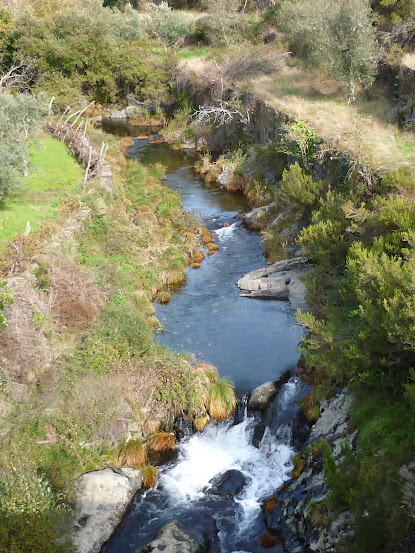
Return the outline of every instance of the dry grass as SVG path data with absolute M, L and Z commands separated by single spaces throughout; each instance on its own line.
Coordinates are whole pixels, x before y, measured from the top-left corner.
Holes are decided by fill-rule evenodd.
M 146 447 L 149 452 L 163 452 L 168 451 L 176 447 L 176 440 L 173 434 L 164 432 L 161 432 L 149 437 L 146 443 Z
M 202 228 L 200 234 L 200 240 L 202 244 L 206 245 L 210 243 L 213 243 L 213 236 L 211 232 L 207 229 L 206 228 Z
M 234 413 L 237 405 L 237 401 L 233 386 L 228 380 L 221 378 L 210 384 L 209 391 L 208 409 L 212 418 L 219 421 L 223 421 Z
M 192 266 L 193 269 L 199 269 L 201 267 L 200 263 L 193 263 Z
M 202 432 L 205 428 L 208 423 L 209 423 L 210 419 L 209 415 L 205 415 L 203 416 L 195 417 L 193 421 L 193 425 L 195 429 L 199 432 Z
M 171 296 L 169 292 L 161 290 L 156 295 L 156 299 L 159 304 L 166 304 L 170 302 L 171 298 Z
M 198 264 L 200 264 L 205 258 L 205 254 L 202 250 L 195 248 L 192 252 L 192 262 Z
M 132 467 L 143 465 L 146 463 L 146 451 L 143 443 L 138 439 L 131 439 L 120 449 L 119 456 L 119 462 L 123 465 L 134 466 Z
M 158 474 L 158 469 L 155 467 L 151 465 L 145 465 L 141 467 L 140 466 L 141 473 L 142 471 L 143 481 L 143 488 L 148 489 L 155 486 L 157 482 Z
M 386 112 L 389 107 L 387 101 L 378 100 L 371 102 L 358 101 L 356 105 L 348 105 L 337 84 L 329 79 L 316 76 L 313 72 L 305 73 L 298 67 L 287 67 L 277 75 L 262 77 L 248 84 L 256 95 L 271 105 L 300 120 L 307 122 L 313 130 L 329 144 L 356 157 L 362 158 L 362 151 L 367 158 L 366 162 L 382 170 L 390 170 L 405 166 L 415 166 L 415 138 L 413 134 L 399 131 L 396 125 L 387 122 Z

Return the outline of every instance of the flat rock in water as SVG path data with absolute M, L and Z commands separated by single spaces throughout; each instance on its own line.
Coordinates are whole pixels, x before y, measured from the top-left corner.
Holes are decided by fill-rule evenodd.
M 204 553 L 207 551 L 205 543 L 205 537 L 201 531 L 195 528 L 189 526 L 179 521 L 172 521 L 160 529 L 157 534 L 155 539 L 150 543 L 136 551 L 136 553 L 158 553 L 162 551 L 165 553 Z
M 142 472 L 129 467 L 120 468 L 121 475 L 109 468 L 88 473 L 81 476 L 78 481 L 75 511 L 76 522 L 78 527 L 74 537 L 74 543 L 78 553 L 99 553 L 104 543 L 109 539 L 120 522 L 134 495 L 142 485 Z
M 218 476 L 211 480 L 210 484 L 210 488 L 206 490 L 206 494 L 218 495 L 224 497 L 233 497 L 239 494 L 241 490 L 242 490 L 246 483 L 246 479 L 244 475 L 239 471 L 235 469 L 231 469 Z
M 305 258 L 301 257 L 297 257 L 291 259 L 279 261 L 266 268 L 254 270 L 242 277 L 236 284 L 241 290 L 241 296 L 246 297 L 256 297 L 289 301 L 293 309 L 307 309 L 307 304 L 305 300 L 305 296 L 306 288 L 300 277 L 304 276 L 311 269 L 306 264 Z

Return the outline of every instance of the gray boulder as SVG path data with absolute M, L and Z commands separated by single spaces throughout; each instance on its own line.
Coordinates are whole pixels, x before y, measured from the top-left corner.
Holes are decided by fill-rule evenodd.
M 265 218 L 272 213 L 275 209 L 276 205 L 275 203 L 268 204 L 270 205 L 255 208 L 250 212 L 242 215 L 242 220 L 245 225 L 250 228 L 257 229 L 262 229 L 265 223 Z
M 286 371 L 277 381 L 267 382 L 259 386 L 253 390 L 249 398 L 248 405 L 248 411 L 263 411 L 267 409 L 283 386 L 289 379 L 291 375 L 291 371 Z
M 78 553 L 99 553 L 104 543 L 109 539 L 120 522 L 134 495 L 142 485 L 142 472 L 129 467 L 123 467 L 118 473 L 109 468 L 88 473 L 81 476 L 78 481 L 75 511 L 75 517 L 77 529 L 74 536 L 74 543 Z
M 162 527 L 158 532 L 155 539 L 150 543 L 136 551 L 136 553 L 158 553 L 162 551 L 165 553 L 204 553 L 207 551 L 205 543 L 205 538 L 202 532 L 196 528 L 187 525 L 179 521 L 175 520 Z
M 310 269 L 306 264 L 306 259 L 303 257 L 297 257 L 292 259 L 279 261 L 266 268 L 254 270 L 242 277 L 236 284 L 240 288 L 242 297 L 257 297 L 290 301 L 292 308 L 295 309 L 300 308 L 304 310 L 308 308 L 305 299 L 306 288 L 300 277 L 305 276 Z

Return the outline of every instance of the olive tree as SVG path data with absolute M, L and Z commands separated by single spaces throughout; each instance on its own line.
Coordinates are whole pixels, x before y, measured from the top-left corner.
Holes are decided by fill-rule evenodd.
M 6 196 L 12 187 L 17 184 L 24 173 L 27 166 L 27 141 L 38 128 L 48 111 L 48 103 L 45 94 L 36 95 L 22 94 L 12 95 L 5 90 L 0 95 L 0 199 Z
M 376 75 L 379 52 L 373 21 L 372 12 L 368 0 L 349 0 L 345 2 L 334 2 L 330 0 L 284 0 L 278 13 L 278 23 L 291 44 L 292 49 L 316 64 L 325 68 L 335 77 L 347 86 L 349 93 L 349 101 L 355 101 L 356 86 L 367 87 L 371 85 Z

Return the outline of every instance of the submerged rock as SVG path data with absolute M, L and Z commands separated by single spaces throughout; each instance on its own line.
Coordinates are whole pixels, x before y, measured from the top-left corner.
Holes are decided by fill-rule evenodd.
M 157 553 L 162 551 L 165 553 L 205 553 L 207 550 L 205 543 L 205 537 L 201 531 L 196 528 L 187 525 L 179 521 L 175 520 L 162 527 L 158 532 L 155 539 L 145 546 L 137 550 L 136 553 Z
M 239 471 L 235 469 L 231 469 L 212 479 L 210 483 L 211 487 L 206 490 L 206 494 L 217 495 L 224 497 L 234 497 L 240 493 L 247 482 L 245 476 Z
M 305 257 L 297 257 L 291 259 L 279 261 L 266 268 L 252 271 L 244 276 L 236 283 L 243 293 L 239 294 L 243 297 L 256 297 L 289 301 L 293 309 L 307 309 L 307 304 L 305 298 L 306 288 L 300 277 L 306 275 L 310 268 L 306 263 Z
M 104 543 L 109 539 L 120 522 L 135 493 L 142 487 L 142 472 L 129 467 L 123 467 L 118 473 L 109 468 L 88 473 L 81 476 L 78 481 L 75 511 L 77 530 L 74 537 L 74 543 L 78 553 L 99 553 Z

